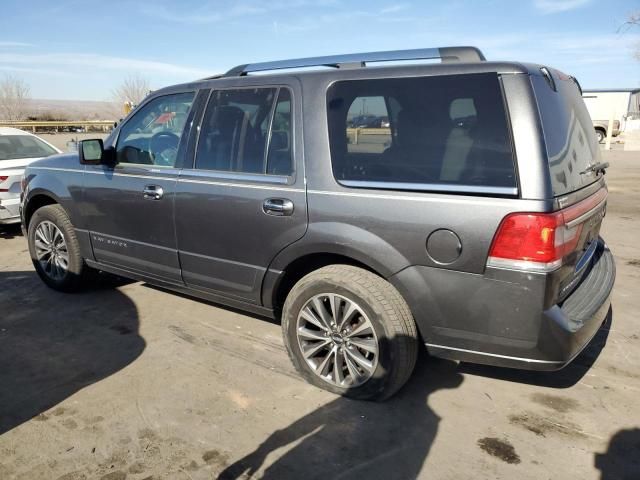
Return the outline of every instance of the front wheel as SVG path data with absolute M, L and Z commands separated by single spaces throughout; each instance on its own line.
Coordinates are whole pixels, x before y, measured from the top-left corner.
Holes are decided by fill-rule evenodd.
M 599 143 L 603 143 L 605 140 L 606 136 L 604 131 L 600 130 L 596 130 L 595 132 L 598 144 Z
M 360 268 L 348 265 L 331 265 L 312 272 L 301 279 L 289 293 L 283 309 L 282 325 L 285 344 L 290 357 L 296 368 L 306 380 L 315 385 L 337 394 L 358 399 L 381 400 L 388 398 L 404 385 L 412 373 L 417 356 L 418 336 L 415 323 L 406 302 L 392 285 L 375 274 Z
M 80 253 L 80 247 L 73 227 L 67 214 L 59 204 L 43 206 L 34 213 L 29 223 L 28 234 L 28 245 L 33 264 L 38 274 L 46 285 L 56 290 L 67 292 L 75 291 L 81 288 L 83 280 L 88 274 L 90 269 L 85 265 Z

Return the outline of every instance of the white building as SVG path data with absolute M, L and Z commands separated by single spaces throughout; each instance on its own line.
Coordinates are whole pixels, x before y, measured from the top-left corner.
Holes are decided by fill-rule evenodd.
M 597 131 L 598 126 L 603 126 L 606 130 L 609 120 L 612 116 L 617 125 L 614 128 L 614 135 L 620 132 L 640 129 L 640 88 L 635 89 L 609 89 L 583 90 L 583 98 L 592 119 L 592 120 Z

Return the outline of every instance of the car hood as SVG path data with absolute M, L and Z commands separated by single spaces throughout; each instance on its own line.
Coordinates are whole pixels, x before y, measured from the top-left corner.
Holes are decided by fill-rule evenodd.
M 79 156 L 77 152 L 72 152 L 70 153 L 66 153 L 58 154 L 43 158 L 30 164 L 30 166 L 58 168 L 63 168 L 78 169 L 83 168 L 79 161 Z

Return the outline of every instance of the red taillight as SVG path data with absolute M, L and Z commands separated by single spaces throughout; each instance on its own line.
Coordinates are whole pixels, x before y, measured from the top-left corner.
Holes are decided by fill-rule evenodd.
M 4 182 L 5 181 L 10 177 L 6 176 L 0 176 L 0 183 Z M 8 189 L 6 189 L 0 188 L 0 192 L 8 192 Z
M 597 207 L 606 199 L 607 191 L 603 189 L 592 196 L 577 204 L 554 213 L 516 213 L 506 216 L 501 223 L 492 243 L 489 253 L 488 266 L 544 271 L 550 271 L 562 265 L 562 259 L 568 254 L 575 250 L 582 231 L 582 223 L 571 225 L 573 221 Z
M 490 261 L 494 264 L 505 264 L 504 260 L 538 264 L 543 269 L 547 270 L 557 267 L 564 255 L 572 250 L 578 237 L 578 232 L 571 232 L 570 238 L 566 239 L 564 222 L 562 213 L 545 214 L 539 213 L 517 213 L 508 215 L 502 222 L 494 239 L 489 253 Z

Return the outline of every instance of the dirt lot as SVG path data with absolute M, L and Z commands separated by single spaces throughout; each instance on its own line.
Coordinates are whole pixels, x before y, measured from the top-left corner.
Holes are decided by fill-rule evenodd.
M 354 402 L 320 391 L 299 379 L 286 357 L 278 324 L 137 283 L 102 287 L 74 296 L 52 292 L 37 279 L 28 258 L 26 242 L 17 229 L 4 229 L 0 234 L 0 479 L 197 479 L 254 477 L 273 479 L 351 478 L 396 479 L 410 478 L 589 479 L 640 479 L 640 246 L 640 154 L 614 150 L 605 157 L 613 164 L 608 174 L 611 196 L 603 233 L 617 259 L 618 274 L 611 323 L 570 367 L 558 373 L 539 374 L 476 366 L 423 358 L 409 384 L 394 399 L 382 404 Z

